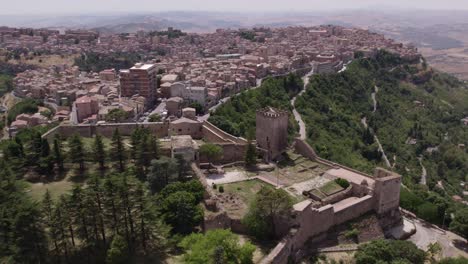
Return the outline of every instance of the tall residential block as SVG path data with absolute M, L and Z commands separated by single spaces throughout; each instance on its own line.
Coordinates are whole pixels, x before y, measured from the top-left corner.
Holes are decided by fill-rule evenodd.
M 131 97 L 135 95 L 138 95 L 146 98 L 146 107 L 148 108 L 153 107 L 156 101 L 157 79 L 157 69 L 156 65 L 152 64 L 148 64 L 137 63 L 135 66 L 129 69 L 120 71 L 120 81 L 121 97 Z

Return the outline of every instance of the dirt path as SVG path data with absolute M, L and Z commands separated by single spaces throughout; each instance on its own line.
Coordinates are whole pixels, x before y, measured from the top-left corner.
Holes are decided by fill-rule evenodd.
M 374 140 L 377 142 L 378 146 L 378 150 L 382 153 L 382 157 L 385 163 L 388 168 L 392 168 L 392 166 L 384 150 L 382 145 L 381 145 L 380 141 L 377 136 L 377 135 L 374 134 Z M 364 116 L 361 120 L 361 122 L 366 129 L 367 129 L 368 125 L 367 122 L 367 118 L 365 117 Z
M 376 86 L 374 86 L 374 91 L 371 95 L 371 97 L 373 101 L 373 112 L 374 114 L 377 110 L 377 102 L 376 97 L 379 90 L 380 89 Z
M 303 77 L 303 81 L 304 85 L 302 91 L 293 98 L 290 102 L 293 108 L 293 112 L 295 119 L 298 123 L 300 127 L 300 138 L 304 140 L 305 138 L 306 140 L 306 127 L 301 116 L 296 109 L 295 106 L 296 99 L 303 94 L 306 90 L 307 86 L 309 83 L 309 78 L 314 72 L 314 67 L 310 72 Z
M 419 158 L 418 156 L 419 163 L 422 169 L 421 180 L 420 179 L 420 184 L 425 185 L 427 185 L 427 171 L 422 162 L 423 158 L 421 155 Z

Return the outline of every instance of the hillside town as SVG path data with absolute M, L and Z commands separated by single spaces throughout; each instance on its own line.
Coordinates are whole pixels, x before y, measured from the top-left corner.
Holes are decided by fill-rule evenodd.
M 61 33 L 51 30 L 0 28 L 0 47 L 9 50 L 18 50 L 25 49 L 31 53 L 37 52 L 59 54 L 84 54 L 91 51 L 97 53 L 126 52 L 139 52 L 143 54 L 154 55 L 153 59 L 137 63 L 129 69 L 106 69 L 100 72 L 82 72 L 77 66 L 59 65 L 24 71 L 14 79 L 16 96 L 42 100 L 57 109 L 54 119 L 69 120 L 72 124 L 106 122 L 106 116 L 114 109 L 119 109 L 126 113 L 125 117 L 126 121 L 145 121 L 150 113 L 157 113 L 161 118 L 180 117 L 184 107 L 199 105 L 205 111 L 218 104 L 222 99 L 259 85 L 262 79 L 269 76 L 279 76 L 313 67 L 316 73 L 331 73 L 339 71 L 359 53 L 363 56 L 372 56 L 377 50 L 384 49 L 407 58 L 419 58 L 417 50 L 367 30 L 351 29 L 335 26 L 324 26 L 315 28 L 297 27 L 272 29 L 266 28 L 243 29 L 239 30 L 220 29 L 210 34 L 187 34 L 175 29 L 170 28 L 162 34 L 139 32 L 135 34 L 101 36 L 94 32 L 78 30 Z
M 403 44 L 368 30 L 326 25 L 313 27 L 219 29 L 212 33 L 186 33 L 173 28 L 157 32 L 140 31 L 134 34 L 104 34 L 88 30 L 56 30 L 0 27 L 0 56 L 16 62 L 49 54 L 76 59 L 74 64 L 61 63 L 31 67 L 12 76 L 12 90 L 4 97 L 16 102 L 14 113 L 3 100 L 6 123 L 1 168 L 22 173 L 32 198 L 41 202 L 41 227 L 49 244 L 44 258 L 78 264 L 85 255 L 90 263 L 140 263 L 129 258 L 151 260 L 154 256 L 163 263 L 228 263 L 227 258 L 237 259 L 231 263 L 285 264 L 290 263 L 326 263 L 327 257 L 349 263 L 380 263 L 369 261 L 353 262 L 365 247 L 374 243 L 406 242 L 398 246 L 418 264 L 433 263 L 431 258 L 467 257 L 466 249 L 456 243 L 467 244 L 458 227 L 453 233 L 443 229 L 446 218 L 456 219 L 445 211 L 450 206 L 445 203 L 442 223 L 436 219 L 424 218 L 401 207 L 401 198 L 414 189 L 430 190 L 425 181 L 415 188 L 410 175 L 415 167 L 396 167 L 396 155 L 389 161 L 375 130 L 371 130 L 374 114 L 382 107 L 384 89 L 403 81 L 410 89 L 434 76 L 415 47 Z M 350 165 L 331 159 L 326 146 L 315 142 L 323 132 L 311 129 L 310 122 L 341 133 L 344 126 L 354 132 L 351 155 L 360 155 L 356 163 Z M 299 109 L 320 96 L 313 85 L 322 82 L 323 87 L 344 89 L 343 81 L 332 78 L 352 79 L 347 73 L 366 72 L 352 81 L 358 91 L 349 98 L 340 93 L 332 100 L 354 100 L 362 103 L 355 112 L 339 113 L 338 105 L 316 102 L 318 109 Z M 191 254 L 204 251 L 193 248 L 196 240 L 220 230 L 236 236 L 232 243 L 239 252 L 247 244 L 247 253 L 226 255 L 224 241 L 204 256 L 190 260 Z M 100 55 L 116 56 L 114 62 L 94 72 L 76 62 L 97 55 L 94 65 L 99 63 Z M 422 141 L 421 125 L 415 123 L 409 135 Z M 245 117 L 232 126 L 228 118 L 231 114 Z M 383 87 L 378 96 L 377 77 L 381 72 L 391 73 L 378 80 Z M 439 207 L 432 207 L 428 211 L 440 218 Z M 418 160 L 426 175 L 422 160 L 430 154 L 422 153 Z M 420 110 L 430 101 L 413 102 Z M 466 126 L 467 120 L 458 118 L 455 125 Z M 133 60 L 117 54 L 138 54 Z M 404 143 L 409 149 L 418 143 L 415 138 L 413 143 Z M 318 122 L 312 118 L 327 116 Z

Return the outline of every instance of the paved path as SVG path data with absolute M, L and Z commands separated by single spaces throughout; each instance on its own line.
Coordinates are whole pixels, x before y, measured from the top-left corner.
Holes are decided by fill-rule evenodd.
M 238 171 L 230 171 L 232 172 L 227 172 L 223 174 L 211 174 L 206 177 L 206 179 L 209 185 L 213 184 L 225 184 L 239 182 L 247 180 L 249 180 L 249 177 L 244 173 L 246 172 Z
M 427 250 L 428 245 L 435 242 L 439 243 L 442 248 L 442 257 L 444 258 L 455 257 L 459 256 L 468 257 L 468 248 L 466 239 L 463 238 L 449 231 L 446 231 L 432 225 L 422 220 L 416 218 L 408 217 L 404 217 L 409 221 L 413 222 L 416 228 L 416 233 L 407 240 L 412 241 L 419 249 Z
M 422 162 L 423 158 L 421 155 L 419 158 L 418 156 L 419 163 L 422 169 L 421 180 L 420 179 L 420 184 L 425 185 L 427 185 L 427 171 Z
M 290 102 L 293 108 L 293 112 L 295 119 L 298 123 L 300 127 L 300 138 L 304 140 L 305 138 L 306 140 L 306 127 L 301 116 L 296 109 L 295 106 L 296 99 L 303 94 L 306 90 L 307 86 L 309 83 L 309 77 L 313 75 L 314 73 L 314 68 L 312 68 L 312 70 L 307 74 L 303 77 L 303 80 L 304 86 L 301 92 L 294 97 Z

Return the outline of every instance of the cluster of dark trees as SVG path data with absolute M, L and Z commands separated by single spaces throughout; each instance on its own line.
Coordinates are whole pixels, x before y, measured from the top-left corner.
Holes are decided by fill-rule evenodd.
M 2 61 L 0 61 L 0 74 L 4 74 L 7 75 L 12 76 L 12 77 L 21 72 L 23 72 L 30 69 L 34 69 L 37 67 L 36 66 L 28 64 L 20 63 L 15 63 L 15 64 Z
M 133 66 L 137 62 L 143 59 L 140 54 L 134 53 L 122 52 L 118 52 L 107 54 L 98 53 L 92 52 L 88 52 L 75 59 L 75 65 L 79 67 L 81 71 L 94 72 L 99 72 L 105 69 L 109 69 L 113 68 L 117 70 L 123 69 L 127 69 Z
M 11 75 L 3 74 L 0 73 L 0 96 L 2 96 L 6 93 L 12 91 L 14 87 L 13 86 L 13 78 Z
M 453 202 L 451 196 L 460 194 L 462 190 L 460 186 L 468 170 L 468 150 L 457 147 L 461 142 L 466 144 L 467 134 L 460 121 L 468 110 L 468 93 L 461 82 L 442 74 L 434 72 L 418 62 L 404 60 L 397 55 L 381 50 L 375 58 L 362 58 L 355 61 L 342 73 L 313 76 L 305 94 L 297 99 L 296 106 L 307 125 L 308 141 L 322 157 L 371 173 L 375 166 L 384 166 L 381 153 L 373 136 L 377 135 L 390 161 L 396 158 L 394 170 L 403 175 L 403 183 L 409 188 L 402 191 L 402 205 L 432 223 L 448 226 L 452 218 L 446 217 L 453 213 L 458 216 L 462 213 L 462 205 Z M 427 170 L 427 186 L 418 186 L 421 179 L 421 168 L 418 157 L 423 157 L 423 163 Z M 377 96 L 377 111 L 373 111 L 373 103 L 370 96 L 376 85 L 379 89 Z M 406 144 L 408 137 L 418 140 L 415 145 Z M 406 191 L 413 192 L 422 199 L 409 199 L 414 195 L 407 195 Z M 368 129 L 362 123 L 363 116 L 367 119 Z M 435 148 L 430 153 L 427 148 Z M 458 227 L 457 232 L 464 235 Z M 429 77 L 422 80 L 419 76 Z M 442 189 L 437 183 L 442 182 Z
M 126 263 L 136 256 L 150 260 L 161 259 L 168 248 L 175 247 L 168 242 L 196 231 L 203 220 L 203 211 L 199 204 L 203 200 L 204 188 L 198 180 L 191 180 L 189 164 L 181 157 L 169 158 L 160 156 L 158 140 L 146 128 L 137 128 L 132 135 L 129 148 L 117 129 L 114 133 L 109 148 L 101 136 L 96 136 L 89 150 L 79 135 L 73 135 L 66 142 L 57 135 L 51 144 L 36 131 L 31 132 L 27 137 L 19 137 L 2 144 L 3 156 L 0 161 L 0 260 L 17 263 L 105 263 Z M 26 191 L 27 185 L 23 180 L 23 175 L 34 171 L 52 181 L 67 170 L 76 172 L 82 177 L 70 192 L 55 198 L 48 190 L 40 203 L 33 201 Z M 91 167 L 96 167 L 93 174 Z
M 187 35 L 188 34 L 178 29 L 171 29 L 173 30 L 159 31 L 153 31 L 148 34 L 151 36 L 166 36 L 170 39 L 182 37 Z
M 302 80 L 299 76 L 291 74 L 285 77 L 279 78 L 271 78 L 264 80 L 260 88 L 243 92 L 238 95 L 234 96 L 227 102 L 218 108 L 211 116 L 209 121 L 221 129 L 236 136 L 241 136 L 247 138 L 250 130 L 255 129 L 256 110 L 269 106 L 291 111 L 291 107 L 289 102 L 292 97 L 299 93 L 303 86 Z M 289 133 L 292 137 L 296 133 L 297 129 L 297 125 L 291 113 Z
M 32 114 L 37 112 L 39 106 L 43 106 L 44 104 L 33 99 L 29 98 L 26 99 L 14 105 L 8 112 L 7 121 L 8 119 L 8 124 L 10 124 L 15 120 L 17 116 L 24 113 L 28 114 Z
M 256 194 L 254 199 L 249 206 L 248 212 L 245 216 L 242 221 L 247 228 L 250 234 L 251 235 L 260 240 L 273 240 L 278 239 L 281 234 L 278 234 L 277 227 L 284 221 L 289 221 L 290 213 L 292 209 L 293 202 L 291 196 L 285 191 L 281 189 L 275 189 L 269 186 L 265 186 L 260 189 L 260 191 Z

